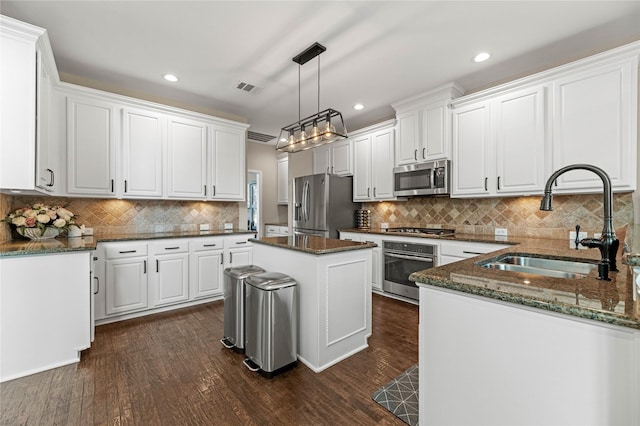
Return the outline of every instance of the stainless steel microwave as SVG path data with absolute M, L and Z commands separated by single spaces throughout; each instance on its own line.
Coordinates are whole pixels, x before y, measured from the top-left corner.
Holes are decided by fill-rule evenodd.
M 442 195 L 446 195 L 450 193 L 450 160 L 437 160 L 423 163 L 401 166 L 394 168 L 394 196 Z

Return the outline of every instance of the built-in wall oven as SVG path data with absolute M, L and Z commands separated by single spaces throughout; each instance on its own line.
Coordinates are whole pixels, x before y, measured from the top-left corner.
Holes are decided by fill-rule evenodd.
M 410 243 L 391 241 L 383 241 L 384 272 L 383 291 L 389 293 L 397 295 L 415 300 L 419 300 L 419 293 L 417 285 L 413 282 L 409 280 L 409 276 L 414 272 L 435 267 L 437 264 L 437 246 L 428 244 L 418 243 Z

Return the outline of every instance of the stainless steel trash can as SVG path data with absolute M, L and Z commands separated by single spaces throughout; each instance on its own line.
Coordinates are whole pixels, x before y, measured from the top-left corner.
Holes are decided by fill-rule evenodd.
M 244 362 L 249 369 L 256 371 L 269 378 L 295 365 L 297 361 L 297 329 L 298 307 L 296 290 L 297 284 L 295 280 L 284 274 L 276 272 L 266 272 L 249 276 L 246 280 L 246 352 L 247 358 Z
M 226 347 L 232 349 L 238 352 L 245 353 L 245 281 L 247 277 L 257 273 L 266 272 L 263 268 L 253 265 L 247 265 L 245 266 L 225 268 L 224 273 L 223 287 L 224 293 L 224 335 L 220 342 Z

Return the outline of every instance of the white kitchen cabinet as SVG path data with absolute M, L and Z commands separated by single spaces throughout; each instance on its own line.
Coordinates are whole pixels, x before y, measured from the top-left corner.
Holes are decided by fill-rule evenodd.
M 546 132 L 546 107 L 545 86 L 536 86 L 527 89 L 505 93 L 458 106 L 453 110 L 453 186 L 452 195 L 456 197 L 482 197 L 487 196 L 539 194 L 543 191 L 545 176 L 545 158 L 548 151 Z
M 440 252 L 438 256 L 438 266 L 440 266 L 488 253 L 510 247 L 510 245 L 494 243 L 484 243 L 474 242 L 458 241 L 440 240 Z
M 266 225 L 266 236 L 269 237 L 283 236 L 287 236 L 289 235 L 289 231 L 288 226 L 274 225 Z
M 288 204 L 289 195 L 288 172 L 288 154 L 285 155 L 277 159 L 277 204 Z
M 397 112 L 397 129 L 398 133 L 395 146 L 395 162 L 396 166 L 411 164 L 440 159 L 448 159 L 451 154 L 450 111 L 449 104 L 451 100 L 462 93 L 462 89 L 452 83 L 397 103 L 392 106 Z
M 246 129 L 242 128 L 228 127 L 218 125 L 214 125 L 211 132 L 212 136 L 209 159 L 210 182 L 207 194 L 208 198 L 215 200 L 245 200 L 245 188 L 246 174 L 245 159 Z
M 105 273 L 104 280 L 105 316 L 118 315 L 143 310 L 149 308 L 148 291 L 148 269 L 147 246 L 146 242 L 127 242 L 123 243 L 112 243 L 105 245 Z M 100 319 L 97 314 L 95 319 Z M 98 307 L 95 312 L 98 314 Z
M 103 197 L 115 197 L 116 145 L 118 138 L 116 132 L 117 126 L 117 104 L 94 97 L 74 95 L 68 95 L 67 99 L 67 194 L 72 195 L 91 195 Z
M 46 30 L 0 15 L 0 94 L 0 122 L 0 189 L 6 190 L 52 192 L 57 191 L 58 183 L 55 179 L 55 173 L 59 167 L 56 155 L 57 149 L 57 139 L 52 129 L 55 121 L 52 98 L 53 83 L 58 81 L 58 76 Z
M 188 241 L 183 239 L 168 239 L 151 242 L 149 244 L 149 250 L 151 255 L 150 264 L 154 265 L 155 271 L 151 276 L 152 280 L 153 298 L 151 306 L 156 307 L 183 302 L 189 300 L 189 248 Z
M 368 133 L 364 133 L 353 137 L 354 162 L 353 195 L 353 201 L 378 201 L 395 199 L 393 192 L 394 141 L 394 128 L 386 128 Z
M 382 283 L 384 274 L 383 269 L 382 246 L 382 236 L 374 234 L 347 232 L 340 232 L 340 239 L 345 240 L 376 243 L 377 247 L 373 248 L 372 253 L 372 260 L 371 283 L 372 289 L 378 292 L 382 292 Z
M 622 191 L 635 190 L 636 176 L 638 81 L 637 73 L 638 60 L 637 56 L 586 68 L 580 72 L 572 73 L 553 82 L 554 107 L 553 112 L 553 171 L 572 163 L 592 164 L 605 170 L 610 177 L 614 190 Z M 601 192 L 603 183 L 595 174 L 585 171 L 572 171 L 559 177 L 554 192 Z
M 252 264 L 252 259 L 253 245 L 248 239 L 255 238 L 255 234 L 242 234 L 240 235 L 236 235 L 225 237 L 224 241 L 225 255 L 224 263 L 226 268 L 229 267 L 238 267 Z
M 164 129 L 165 121 L 162 115 L 150 110 L 125 107 L 122 111 L 122 189 L 124 198 L 160 198 L 163 194 L 163 187 L 162 183 L 163 175 Z
M 192 239 L 189 243 L 190 250 L 189 257 L 190 266 L 189 275 L 190 299 L 196 299 L 214 296 L 222 294 L 223 290 L 224 250 L 224 240 L 220 237 L 216 237 L 206 238 L 202 238 Z
M 167 194 L 168 198 L 191 199 L 204 199 L 210 196 L 211 188 L 208 195 L 206 186 L 207 182 L 207 150 L 208 126 L 206 122 L 171 115 L 168 120 L 167 157 Z
M 313 153 L 313 173 L 318 174 L 323 173 L 332 174 L 340 176 L 349 176 L 353 175 L 353 145 L 350 139 L 340 141 L 331 143 L 314 148 Z

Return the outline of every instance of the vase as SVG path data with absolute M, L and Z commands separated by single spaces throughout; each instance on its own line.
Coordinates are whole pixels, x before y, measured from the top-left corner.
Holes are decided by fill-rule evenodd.
M 32 240 L 41 240 L 52 239 L 56 237 L 60 234 L 60 229 L 53 227 L 45 227 L 43 231 L 39 228 L 17 228 L 16 230 L 21 236 L 26 237 Z

